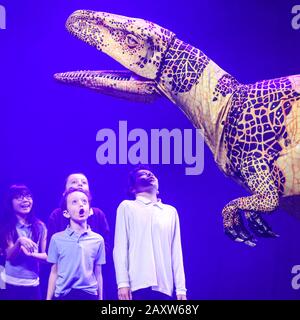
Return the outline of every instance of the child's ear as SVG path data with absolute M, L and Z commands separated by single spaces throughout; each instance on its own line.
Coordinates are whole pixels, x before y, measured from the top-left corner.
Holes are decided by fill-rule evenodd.
M 63 211 L 63 216 L 66 218 L 70 218 L 70 215 L 68 211 L 66 210 Z
M 93 209 L 91 207 L 89 210 L 89 216 L 92 216 L 94 213 Z

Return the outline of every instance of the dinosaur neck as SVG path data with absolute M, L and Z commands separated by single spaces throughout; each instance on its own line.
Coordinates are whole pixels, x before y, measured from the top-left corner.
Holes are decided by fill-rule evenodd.
M 237 88 L 239 84 L 235 79 L 224 71 L 208 58 L 204 53 L 179 39 L 175 39 L 166 54 L 160 74 L 158 85 L 159 89 L 172 101 L 180 107 L 196 128 L 203 128 L 205 141 L 214 155 L 216 161 L 219 162 L 224 162 L 223 127 L 228 110 L 229 103 L 228 102 L 232 94 Z M 219 165 L 223 168 L 223 163 Z

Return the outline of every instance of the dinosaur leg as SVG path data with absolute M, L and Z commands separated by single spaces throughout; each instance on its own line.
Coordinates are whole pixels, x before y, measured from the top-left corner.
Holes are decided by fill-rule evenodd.
M 256 244 L 256 240 L 248 231 L 245 227 L 243 223 L 242 217 L 243 211 L 238 209 L 236 215 L 234 219 L 234 224 L 230 226 L 224 228 L 225 234 L 233 240 L 236 241 L 240 242 L 244 242 L 248 245 L 251 246 L 255 246 Z
M 250 161 L 241 168 L 241 173 L 244 180 L 254 195 L 238 198 L 232 201 L 225 206 L 222 212 L 224 228 L 226 234 L 235 241 L 244 242 L 253 247 L 255 244 L 248 231 L 245 238 L 244 226 L 240 231 L 242 225 L 239 210 L 251 212 L 272 212 L 278 206 L 279 200 L 278 193 L 269 168 L 263 159 L 255 159 Z
M 272 230 L 268 223 L 262 218 L 260 213 L 259 212 L 251 211 L 246 211 L 245 214 L 246 220 L 247 218 L 249 228 L 252 230 L 255 235 L 262 237 L 279 237 L 279 235 L 272 231 Z

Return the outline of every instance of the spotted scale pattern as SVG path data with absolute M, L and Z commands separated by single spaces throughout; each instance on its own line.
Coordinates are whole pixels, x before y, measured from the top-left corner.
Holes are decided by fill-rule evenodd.
M 184 42 L 179 40 L 180 39 L 175 39 L 174 43 L 170 47 L 170 48 L 166 54 L 163 64 L 163 72 L 167 74 L 167 80 L 162 79 L 162 85 L 165 86 L 167 85 L 163 81 L 168 81 L 171 88 L 173 94 L 189 92 L 193 86 L 197 84 L 204 70 L 209 62 L 209 58 L 205 55 L 199 50 Z

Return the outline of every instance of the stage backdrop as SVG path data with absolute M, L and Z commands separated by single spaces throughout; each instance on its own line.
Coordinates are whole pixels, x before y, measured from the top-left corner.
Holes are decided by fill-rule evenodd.
M 128 131 L 137 128 L 143 129 L 150 135 L 151 129 L 192 129 L 192 125 L 175 105 L 163 97 L 152 104 L 144 104 L 117 99 L 85 89 L 57 83 L 53 78 L 53 73 L 74 70 L 120 69 L 120 64 L 70 35 L 64 25 L 69 14 L 78 9 L 87 9 L 108 12 L 150 20 L 174 32 L 181 39 L 200 49 L 225 70 L 240 81 L 246 83 L 300 73 L 300 31 L 298 27 L 296 13 L 291 12 L 297 1 L 276 0 L 252 1 L 199 0 L 181 1 L 160 0 L 118 1 L 109 0 L 97 1 L 84 0 L 78 1 L 0 1 L 2 16 L 0 35 L 0 146 L 1 154 L 0 177 L 0 195 L 2 200 L 5 191 L 11 183 L 24 183 L 31 187 L 35 196 L 35 208 L 40 218 L 46 222 L 51 211 L 57 206 L 64 187 L 64 180 L 70 172 L 83 172 L 88 176 L 94 198 L 94 205 L 102 208 L 106 213 L 111 229 L 111 240 L 114 235 L 116 208 L 126 195 L 127 174 L 133 166 L 118 164 L 100 165 L 96 159 L 96 152 L 101 143 L 96 138 L 97 131 L 107 127 L 118 133 L 119 121 L 127 121 Z M 221 212 L 224 205 L 234 198 L 247 194 L 243 188 L 224 176 L 215 165 L 209 149 L 204 147 L 204 169 L 201 175 L 185 175 L 185 164 L 153 165 L 152 169 L 157 174 L 160 184 L 160 195 L 164 202 L 174 205 L 179 211 L 188 293 L 189 299 L 298 299 L 300 291 L 292 288 L 292 267 L 300 263 L 300 221 L 280 210 L 265 218 L 280 235 L 279 239 L 260 239 L 257 246 L 253 248 L 229 240 L 223 233 Z M 109 255 L 104 277 L 106 298 L 116 299 L 116 288 L 112 259 Z M 46 270 L 42 279 L 46 283 Z

